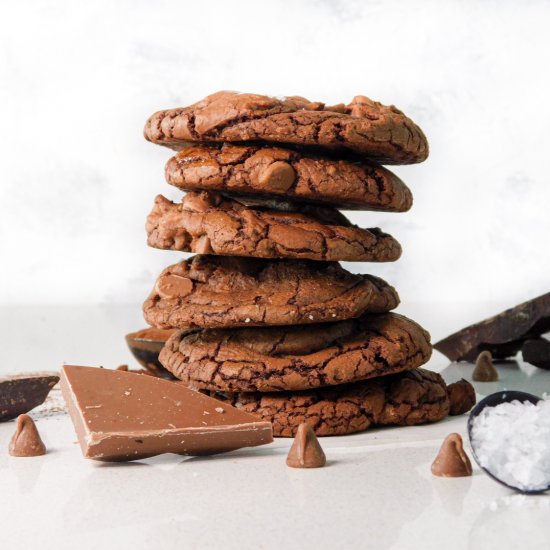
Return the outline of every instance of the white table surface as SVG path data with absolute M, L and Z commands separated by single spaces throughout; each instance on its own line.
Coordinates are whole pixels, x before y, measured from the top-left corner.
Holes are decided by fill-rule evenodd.
M 0 549 L 66 549 L 280 548 L 466 549 L 550 549 L 550 495 L 528 497 L 511 492 L 490 479 L 474 465 L 474 477 L 451 479 L 433 478 L 429 469 L 444 436 L 454 431 L 466 436 L 466 415 L 427 426 L 379 429 L 351 436 L 320 439 L 328 460 L 327 468 L 297 471 L 284 465 L 290 440 L 278 439 L 272 445 L 205 458 L 188 458 L 166 455 L 128 464 L 104 464 L 83 459 L 67 414 L 46 415 L 35 412 L 38 427 L 48 448 L 47 456 L 25 459 L 8 456 L 7 448 L 15 422 L 0 423 Z M 28 370 L 51 370 L 66 362 L 113 367 L 122 362 L 132 362 L 121 340 L 123 333 L 142 326 L 138 311 L 122 308 L 14 308 L 0 316 L 0 330 L 3 335 L 0 373 Z M 475 383 L 479 398 L 502 388 L 520 388 L 540 395 L 550 389 L 550 373 L 517 362 L 498 365 L 501 378 L 498 383 Z M 472 365 L 451 365 L 437 352 L 428 366 L 441 372 L 447 381 L 471 377 Z

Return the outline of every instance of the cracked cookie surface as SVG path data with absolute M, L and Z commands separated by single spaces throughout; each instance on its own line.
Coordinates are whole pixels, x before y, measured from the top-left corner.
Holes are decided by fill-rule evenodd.
M 159 359 L 163 366 L 187 385 L 202 389 L 227 392 L 254 392 L 295 391 L 348 383 L 417 368 L 426 362 L 431 354 L 429 334 L 413 321 L 397 314 L 365 315 L 357 319 L 305 326 L 285 327 L 264 327 L 218 330 L 181 331 L 173 334 L 160 353 Z
M 185 191 L 206 190 L 276 198 L 283 197 L 293 200 L 328 204 L 336 208 L 398 212 L 408 211 L 412 205 L 412 194 L 406 185 L 393 173 L 381 166 L 366 162 L 338 160 L 283 148 L 224 144 L 221 148 L 213 146 L 200 145 L 184 149 L 166 163 L 165 173 L 167 182 Z
M 307 324 L 343 320 L 357 317 L 367 312 L 377 313 L 391 310 L 398 306 L 399 300 L 396 290 L 378 277 L 350 273 L 336 263 L 295 260 L 263 260 L 251 258 L 199 255 L 166 268 L 157 279 L 155 287 L 143 306 L 145 319 L 151 325 L 160 328 L 228 328 L 242 326 Z
M 153 209 L 147 218 L 146 227 L 149 247 L 198 253 L 265 258 L 284 258 L 332 261 L 395 261 L 401 255 L 401 247 L 395 239 L 377 228 L 363 229 L 352 225 L 344 216 L 334 209 L 302 205 L 301 212 L 285 212 L 248 207 L 235 200 L 216 193 L 202 192 L 191 192 L 186 194 L 181 203 L 173 203 L 161 195 L 156 197 Z
M 362 96 L 353 97 L 352 103 L 327 106 L 319 102 L 311 102 L 299 96 L 278 98 L 255 94 L 222 91 L 211 95 L 188 107 L 163 110 L 152 115 L 146 123 L 144 130 L 145 138 L 152 142 L 178 149 L 192 142 L 266 142 L 313 146 L 330 150 L 352 151 L 386 164 L 404 164 L 421 162 L 428 157 L 428 143 L 422 131 L 414 122 L 393 106 L 386 106 Z
M 422 368 L 401 373 L 339 386 L 328 387 L 313 391 L 266 393 L 213 393 L 212 395 L 226 401 L 240 409 L 273 423 L 273 436 L 284 437 L 293 437 L 300 424 L 305 422 L 310 425 L 318 436 L 343 435 L 363 431 L 375 426 L 392 425 L 417 425 L 441 420 L 449 414 L 450 406 L 446 385 L 443 378 L 438 374 Z

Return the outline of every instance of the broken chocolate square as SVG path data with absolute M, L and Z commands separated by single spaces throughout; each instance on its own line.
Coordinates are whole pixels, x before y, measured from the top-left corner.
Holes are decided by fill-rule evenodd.
M 64 366 L 61 375 L 61 387 L 84 457 L 107 461 L 122 461 L 135 460 L 165 453 L 173 453 L 185 455 L 206 455 L 234 450 L 242 447 L 262 445 L 272 441 L 272 424 L 201 393 L 190 390 L 180 383 L 123 371 L 79 366 Z

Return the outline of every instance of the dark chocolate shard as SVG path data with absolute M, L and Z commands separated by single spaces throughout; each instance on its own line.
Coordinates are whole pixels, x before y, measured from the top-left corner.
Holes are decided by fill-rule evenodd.
M 40 456 L 46 454 L 46 448 L 40 436 L 36 425 L 31 417 L 26 414 L 22 414 L 17 419 L 16 430 L 10 442 L 9 451 L 10 455 L 17 457 L 31 457 Z
M 168 453 L 187 455 L 206 455 L 224 452 L 244 447 L 261 445 L 272 442 L 272 427 L 271 423 L 200 393 L 192 391 L 181 384 L 156 377 L 115 370 L 65 365 L 61 374 L 61 387 L 83 454 L 87 458 L 108 461 L 128 461 Z
M 452 361 L 473 361 L 481 351 L 487 350 L 496 358 L 504 358 L 512 356 L 521 348 L 522 342 L 533 337 L 537 337 L 550 331 L 550 293 L 547 293 L 496 315 L 490 318 L 465 328 L 434 344 L 434 348 L 442 353 Z
M 36 375 L 20 375 L 4 378 L 0 378 L 0 421 L 6 421 L 17 417 L 21 414 L 26 413 L 43 403 L 51 389 L 56 385 L 59 380 L 59 376 L 38 374 Z
M 526 340 L 521 348 L 523 359 L 526 362 L 541 368 L 550 370 L 550 341 L 542 338 L 536 339 Z

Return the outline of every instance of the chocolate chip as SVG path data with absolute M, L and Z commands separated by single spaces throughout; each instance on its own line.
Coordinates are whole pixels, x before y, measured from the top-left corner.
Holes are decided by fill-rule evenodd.
M 32 418 L 25 414 L 21 414 L 17 419 L 16 430 L 10 442 L 9 449 L 9 455 L 17 457 L 29 457 L 40 456 L 46 454 L 46 448 L 40 437 L 38 430 Z
M 473 372 L 472 377 L 473 381 L 489 382 L 498 381 L 498 373 L 493 364 L 491 353 L 488 351 L 482 351 L 478 356 L 476 360 L 476 365 Z
M 289 451 L 286 461 L 287 466 L 295 468 L 316 468 L 325 466 L 326 462 L 326 458 L 324 453 L 311 426 L 303 422 L 298 428 L 297 432 L 292 445 Z
M 158 279 L 156 289 L 159 295 L 163 298 L 183 297 L 191 293 L 193 289 L 193 283 L 190 279 L 172 274 L 166 274 Z
M 457 433 L 452 433 L 447 436 L 442 445 L 437 456 L 432 464 L 431 469 L 433 475 L 440 477 L 463 477 L 472 475 L 472 468 L 470 460 L 464 451 L 462 437 Z
M 291 187 L 295 180 L 296 174 L 293 167 L 289 163 L 282 161 L 276 161 L 271 164 L 261 172 L 258 178 L 258 183 L 263 187 L 278 191 L 286 191 Z

